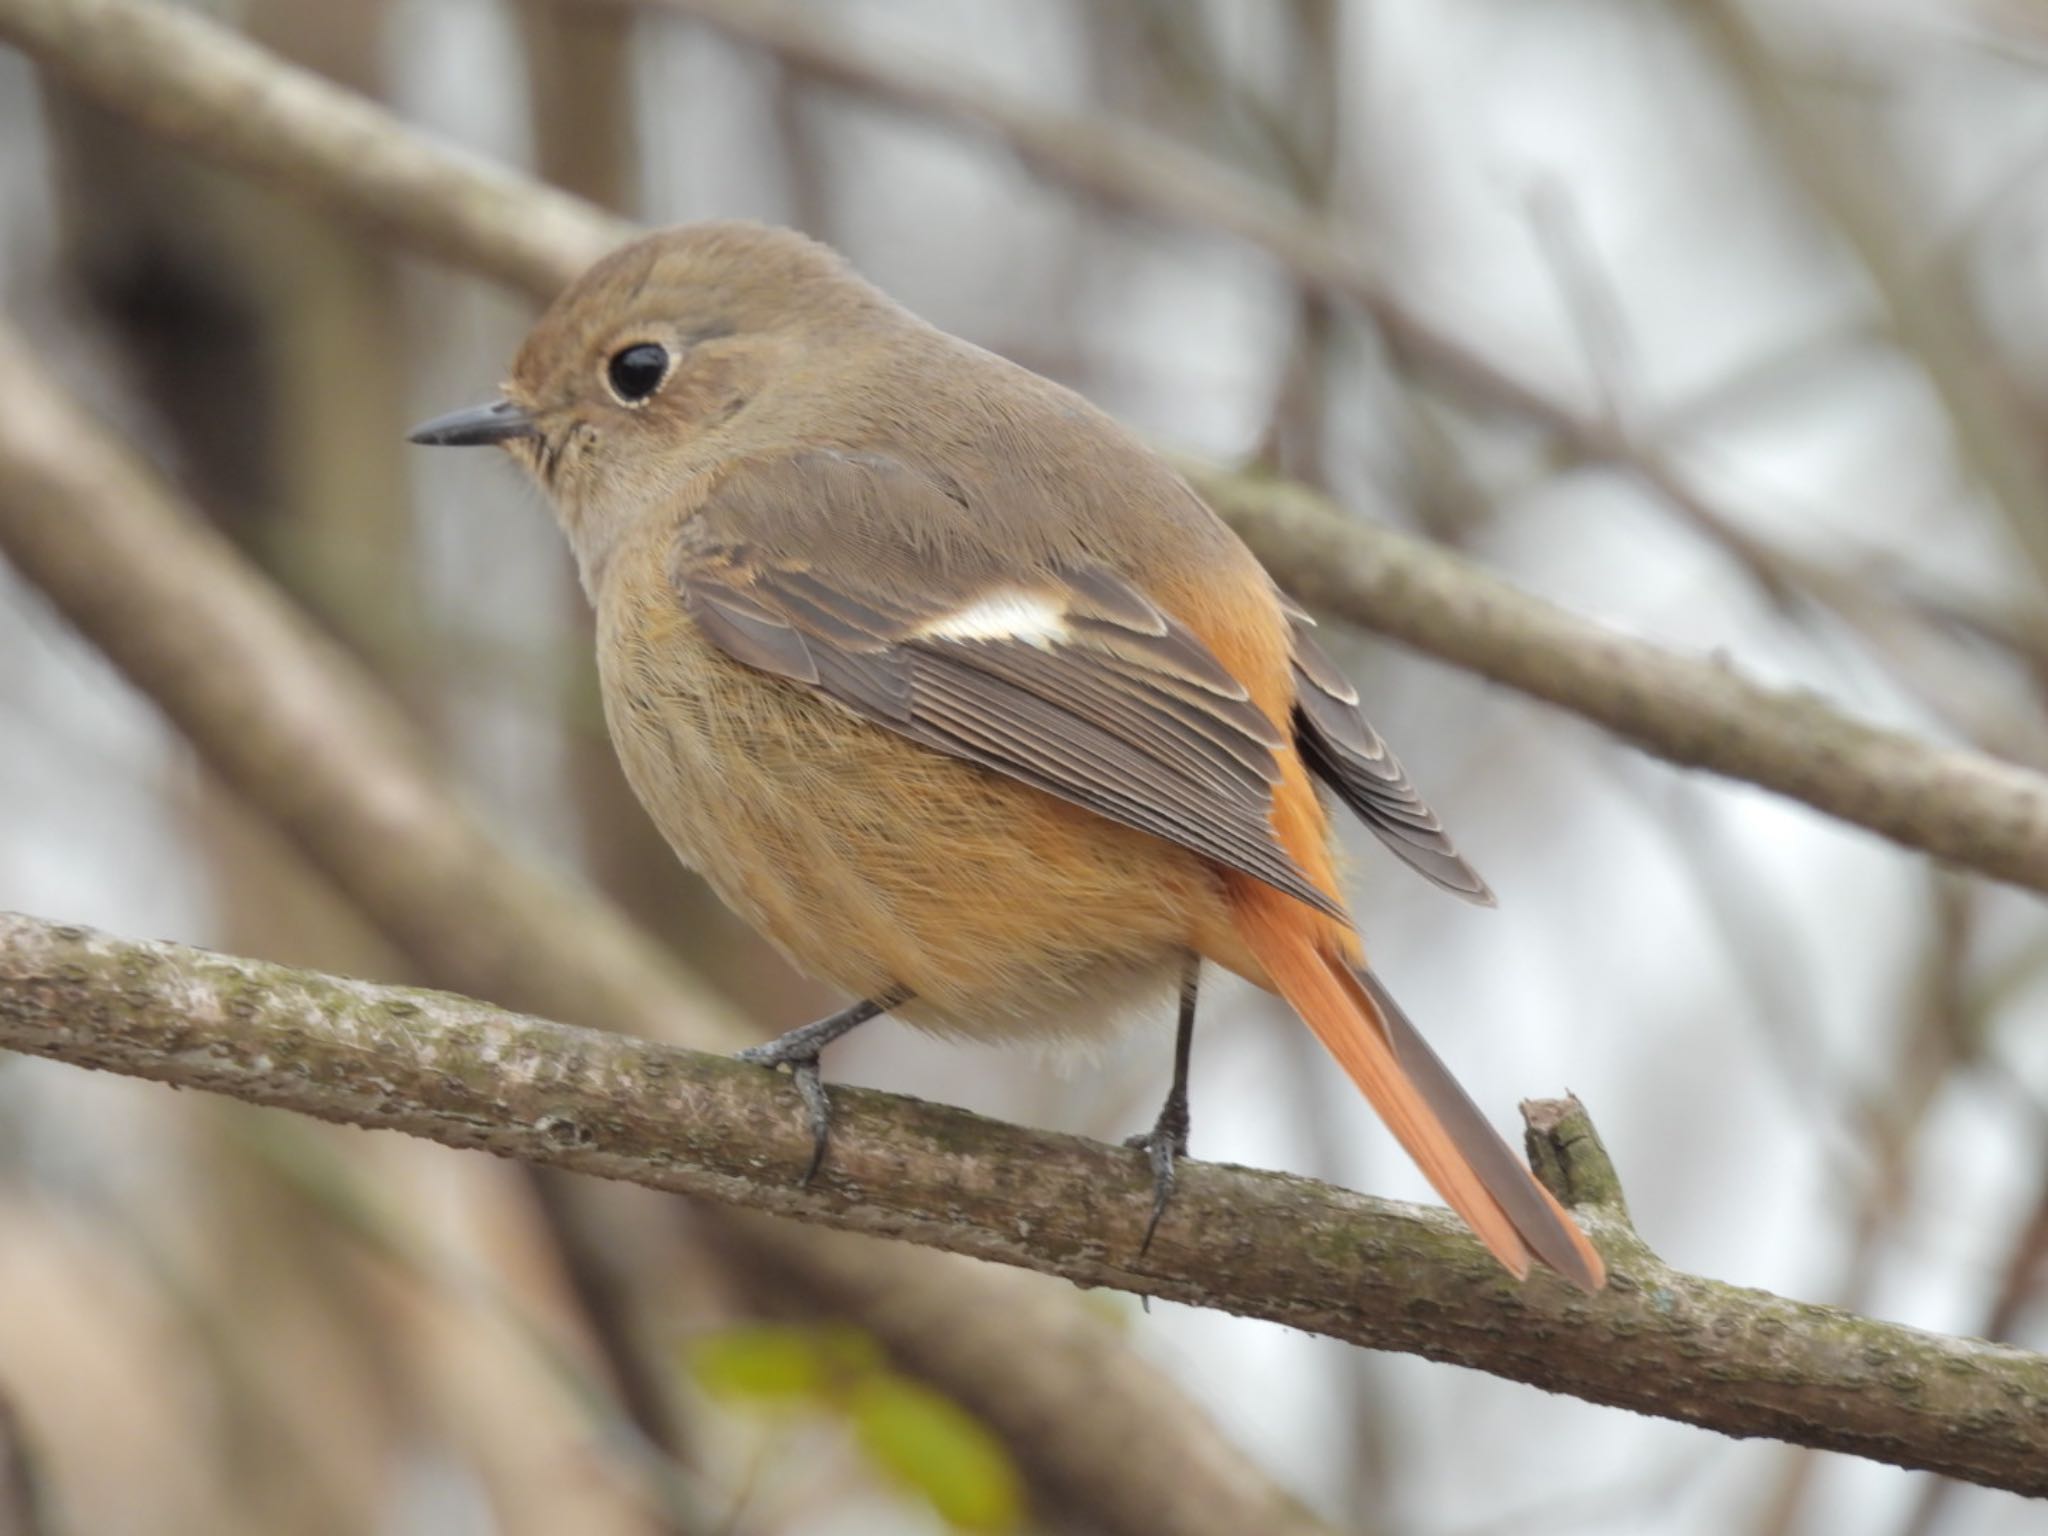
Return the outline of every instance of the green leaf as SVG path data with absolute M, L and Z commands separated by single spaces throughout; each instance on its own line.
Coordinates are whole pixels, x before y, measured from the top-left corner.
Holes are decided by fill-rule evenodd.
M 700 1388 L 713 1398 L 727 1402 L 827 1404 L 838 1401 L 853 1384 L 881 1368 L 881 1350 L 868 1335 L 854 1328 L 765 1325 L 740 1326 L 697 1338 L 690 1347 L 689 1369 Z
M 862 1446 L 873 1463 L 890 1477 L 922 1494 L 942 1517 L 957 1530 L 973 1532 L 1008 1532 L 1018 1528 L 1024 1510 L 1021 1478 L 1003 1446 L 970 1414 L 929 1387 L 878 1371 L 858 1383 L 846 1407 Z

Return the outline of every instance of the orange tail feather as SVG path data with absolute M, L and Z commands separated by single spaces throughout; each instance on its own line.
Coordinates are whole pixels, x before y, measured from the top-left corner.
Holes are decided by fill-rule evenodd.
M 1604 1263 L 1575 1223 L 1489 1124 L 1370 971 L 1335 950 L 1318 930 L 1331 925 L 1304 906 L 1250 881 L 1233 882 L 1235 927 L 1274 985 L 1351 1077 L 1442 1197 L 1504 1266 L 1519 1279 L 1539 1260 L 1587 1292 L 1605 1284 Z

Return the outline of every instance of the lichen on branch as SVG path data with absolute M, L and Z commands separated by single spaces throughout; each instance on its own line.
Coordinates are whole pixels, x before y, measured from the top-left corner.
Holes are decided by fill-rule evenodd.
M 1687 1275 L 1662 1264 L 1627 1226 L 1618 1183 L 1582 1108 L 1570 1102 L 1530 1106 L 1539 1164 L 1559 1190 L 1595 1201 L 1578 1209 L 1610 1260 L 1609 1289 L 1587 1298 L 1545 1273 L 1514 1283 L 1446 1212 L 1377 1200 L 1283 1174 L 1190 1163 L 1152 1247 L 1140 1255 L 1151 1193 L 1141 1154 L 872 1091 L 836 1088 L 833 1153 L 818 1180 L 802 1185 L 810 1134 L 786 1079 L 727 1058 L 525 1018 L 450 994 L 386 987 L 9 915 L 0 916 L 0 1046 L 354 1124 L 685 1194 L 1272 1321 L 1347 1341 L 1450 1361 L 1572 1395 L 1745 1436 L 1766 1435 L 2022 1492 L 2048 1496 L 2048 1356 L 1940 1335 Z

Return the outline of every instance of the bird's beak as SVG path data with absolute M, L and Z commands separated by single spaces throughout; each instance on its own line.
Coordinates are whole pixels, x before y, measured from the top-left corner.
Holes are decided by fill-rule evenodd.
M 512 439 L 536 435 L 537 429 L 530 415 L 521 407 L 510 401 L 499 399 L 483 405 L 461 409 L 429 420 L 408 433 L 408 440 L 415 444 L 439 446 L 467 446 L 499 443 Z

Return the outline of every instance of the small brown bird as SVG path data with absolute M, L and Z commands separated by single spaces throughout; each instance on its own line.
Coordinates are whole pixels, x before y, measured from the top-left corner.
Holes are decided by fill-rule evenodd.
M 1186 1083 L 1199 963 L 1206 958 L 1287 999 L 1357 1084 L 1446 1200 L 1518 1278 L 1539 1260 L 1588 1291 L 1605 1283 L 1601 1257 L 1476 1108 L 1365 964 L 1334 875 L 1319 777 L 1404 861 L 1449 891 L 1490 904 L 1488 888 L 1458 854 L 1311 635 L 1312 623 L 1184 481 L 1133 435 L 1072 392 L 919 321 L 820 245 L 786 230 L 713 222 L 649 235 L 602 260 L 560 297 L 527 338 L 500 400 L 424 424 L 419 444 L 504 444 L 550 494 L 598 617 L 598 660 L 609 727 L 633 787 L 676 853 L 799 967 L 862 1001 L 745 1054 L 794 1071 L 823 1156 L 829 1118 L 816 1063 L 822 1046 L 883 1011 L 933 1031 L 991 1039 L 1082 1035 L 1179 986 L 1174 1083 L 1145 1147 L 1155 1170 L 1155 1229 L 1188 1144 Z

